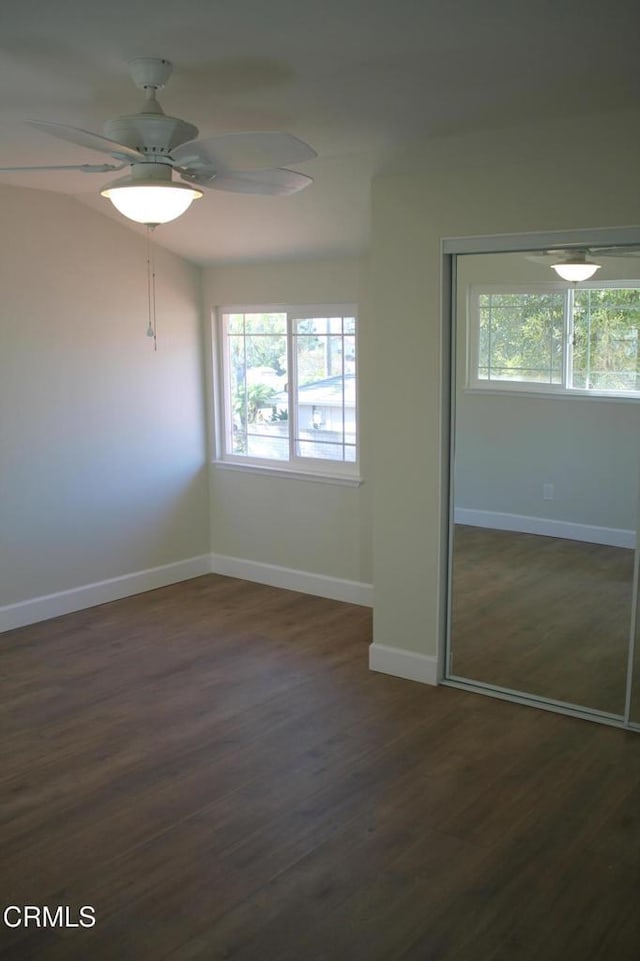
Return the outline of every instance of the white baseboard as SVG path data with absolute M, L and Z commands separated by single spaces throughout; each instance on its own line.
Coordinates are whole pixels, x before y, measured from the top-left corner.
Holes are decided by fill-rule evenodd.
M 631 530 L 617 529 L 552 519 L 457 507 L 454 512 L 455 523 L 493 529 L 536 534 L 611 546 L 635 549 L 636 543 L 636 532 Z
M 154 568 L 133 573 L 0 607 L 0 633 L 48 619 L 165 586 L 205 574 L 216 573 L 286 589 L 365 606 L 372 606 L 373 585 L 216 554 L 207 554 Z
M 373 588 L 370 584 L 333 577 L 225 555 L 211 554 L 211 572 L 277 587 L 363 606 L 373 606 Z
M 371 670 L 431 685 L 438 685 L 438 665 L 437 658 L 420 654 L 404 649 L 394 648 L 381 644 L 373 643 L 369 649 L 369 666 Z
M 165 565 L 112 578 L 106 580 L 0 607 L 0 632 L 6 631 L 143 592 L 212 572 L 210 555 L 206 554 Z

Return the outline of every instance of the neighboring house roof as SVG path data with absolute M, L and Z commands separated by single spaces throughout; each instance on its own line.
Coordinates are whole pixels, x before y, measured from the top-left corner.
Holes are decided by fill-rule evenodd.
M 298 388 L 299 403 L 316 406 L 341 406 L 343 397 L 343 382 L 344 384 L 344 403 L 346 407 L 355 407 L 355 373 L 346 373 L 343 378 L 341 374 L 303 385 Z M 280 404 L 287 404 L 287 394 L 282 392 L 273 396 L 264 406 L 269 407 Z

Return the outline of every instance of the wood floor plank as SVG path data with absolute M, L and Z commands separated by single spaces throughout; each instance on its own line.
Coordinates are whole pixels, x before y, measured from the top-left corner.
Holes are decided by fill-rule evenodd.
M 531 534 L 455 525 L 453 559 L 452 671 L 457 676 L 621 716 L 624 711 L 627 659 L 631 618 L 634 550 Z
M 297 961 L 501 961 L 544 957 L 550 961 L 638 961 L 640 945 L 636 920 L 639 871 L 640 738 L 635 735 L 446 688 L 431 688 L 367 670 L 372 615 L 368 609 L 212 575 L 5 634 L 0 641 L 3 683 L 0 837 L 2 904 L 95 906 L 97 923 L 89 930 L 0 927 L 1 961 Z

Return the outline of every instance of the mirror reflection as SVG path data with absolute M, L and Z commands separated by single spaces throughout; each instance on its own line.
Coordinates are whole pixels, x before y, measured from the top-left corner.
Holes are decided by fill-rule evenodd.
M 640 731 L 640 620 L 638 612 L 638 605 L 640 598 L 640 593 L 637 589 L 640 585 L 640 551 L 637 550 L 634 577 L 636 592 L 634 600 L 636 606 L 634 632 L 635 637 L 630 659 L 631 673 L 629 692 L 629 724 Z
M 617 716 L 624 715 L 632 604 L 638 503 L 640 434 L 640 249 L 609 249 L 458 256 L 457 277 L 453 487 L 454 509 L 449 673 L 453 677 Z M 578 282 L 564 279 L 552 265 L 577 269 L 592 276 Z

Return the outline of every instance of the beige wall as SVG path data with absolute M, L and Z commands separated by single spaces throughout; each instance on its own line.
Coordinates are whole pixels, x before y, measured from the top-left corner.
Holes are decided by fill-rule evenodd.
M 615 226 L 640 224 L 640 192 L 637 185 L 640 148 L 640 113 L 636 112 L 567 121 L 416 143 L 374 182 L 371 269 L 372 322 L 376 388 L 374 402 L 377 443 L 374 460 L 374 639 L 377 644 L 428 656 L 436 655 L 441 634 L 441 523 L 446 504 L 440 471 L 444 445 L 441 418 L 442 389 L 439 240 L 448 237 Z
M 232 472 L 212 465 L 210 473 L 211 507 L 211 546 L 215 554 L 368 584 L 372 581 L 370 494 L 371 489 L 370 430 L 369 416 L 371 384 L 370 346 L 371 342 L 367 290 L 367 264 L 365 260 L 348 260 L 232 266 L 206 269 L 204 273 L 205 309 L 209 316 L 216 306 L 244 304 L 355 302 L 359 304 L 359 327 L 361 472 L 365 482 L 359 487 L 349 487 L 311 481 Z
M 145 238 L 67 197 L 40 191 L 0 187 L 3 221 L 0 250 L 0 606 L 201 555 L 209 551 L 201 333 L 200 271 L 165 251 L 157 249 L 158 353 L 145 335 L 147 320 L 146 257 Z

